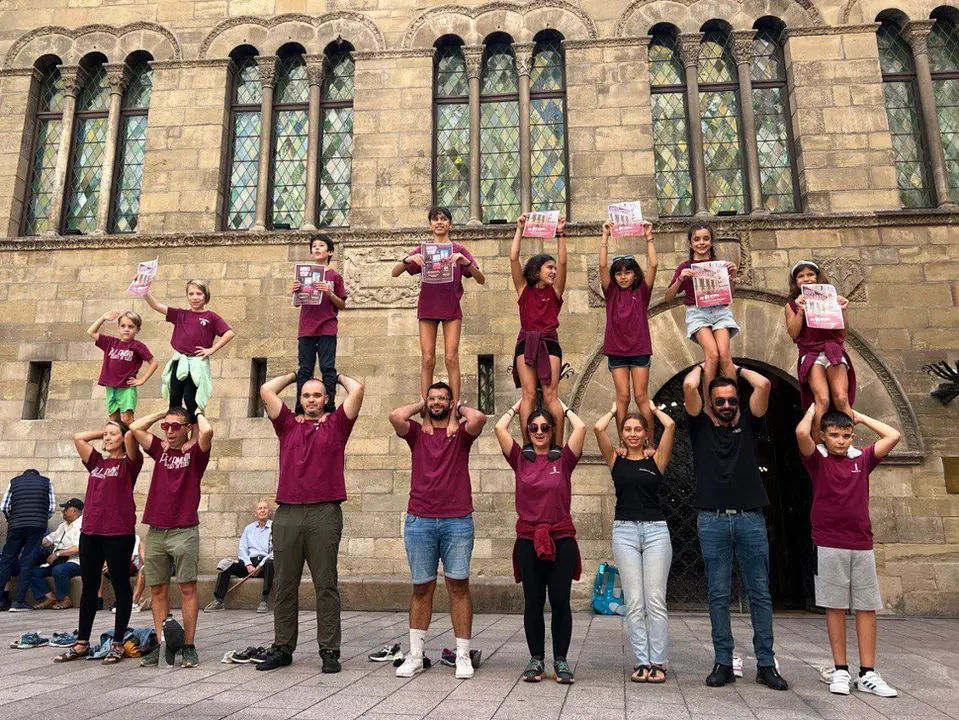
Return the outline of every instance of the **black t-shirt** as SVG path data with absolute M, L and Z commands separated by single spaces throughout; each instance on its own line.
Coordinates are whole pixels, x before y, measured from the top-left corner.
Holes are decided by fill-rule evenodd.
M 696 481 L 695 507 L 707 510 L 736 509 L 741 510 L 757 509 L 769 504 L 760 473 L 756 453 L 757 434 L 762 418 L 753 417 L 748 407 L 744 405 L 741 409 L 738 423 L 730 427 L 715 425 L 704 409 L 698 416 L 687 415 L 693 452 Z
M 662 476 L 653 458 L 646 458 L 639 460 L 632 460 L 617 455 L 612 471 L 616 495 L 615 520 L 652 522 L 666 520 L 659 505 L 659 490 L 662 480 Z

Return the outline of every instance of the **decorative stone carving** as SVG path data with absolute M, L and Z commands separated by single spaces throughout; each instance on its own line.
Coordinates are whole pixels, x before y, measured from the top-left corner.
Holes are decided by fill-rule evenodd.
M 817 26 L 793 26 L 784 28 L 784 36 L 787 38 L 791 37 L 812 36 L 840 35 L 855 34 L 874 34 L 880 23 L 863 23 L 865 24 L 827 26 L 823 27 Z
M 680 45 L 680 55 L 684 68 L 697 68 L 703 34 L 701 33 L 690 33 L 679 35 Z
M 752 59 L 755 34 L 755 30 L 743 30 L 741 31 L 734 31 L 730 33 L 733 45 L 732 50 L 735 61 L 739 65 L 750 63 Z
M 77 97 L 87 78 L 87 74 L 80 66 L 61 66 L 60 69 L 63 82 L 65 95 Z
M 747 27 L 764 15 L 783 16 L 767 2 L 748 5 L 742 0 L 732 4 L 723 0 L 672 0 L 676 3 L 690 8 L 698 4 L 705 6 L 697 16 L 702 19 L 695 23 L 698 28 L 702 20 L 715 17 L 731 18 L 734 13 L 744 13 L 748 21 L 739 20 L 738 26 Z M 633 0 L 622 13 L 616 23 L 613 34 L 617 37 L 626 37 L 639 31 L 646 32 L 651 24 L 649 14 L 644 12 L 643 7 L 661 2 L 658 0 Z M 812 26 L 822 29 L 826 26 L 826 21 L 813 0 L 787 0 L 800 7 Z M 662 19 L 680 26 L 680 20 L 669 15 L 676 14 L 674 9 L 667 4 L 662 9 Z M 647 22 L 645 26 L 634 27 L 632 21 L 634 16 L 641 13 L 639 22 Z M 749 12 L 757 8 L 760 12 Z
M 482 63 L 484 48 L 482 45 L 470 45 L 462 48 L 468 76 L 470 78 L 477 78 L 481 77 L 482 67 Z
M 85 47 L 82 40 L 85 36 L 99 33 L 109 35 L 119 39 L 130 33 L 141 33 L 142 49 L 150 52 L 153 57 L 161 60 L 174 59 L 178 60 L 182 57 L 180 45 L 175 35 L 168 29 L 156 23 L 145 21 L 141 21 L 119 26 L 101 24 L 87 25 L 72 29 L 59 26 L 44 26 L 33 29 L 16 40 L 10 48 L 4 59 L 4 67 L 33 63 L 36 57 L 19 59 L 18 55 L 23 48 L 33 41 L 44 36 L 59 35 L 74 41 L 72 51 L 60 57 L 68 62 L 72 60 L 77 61 L 93 49 Z M 159 35 L 169 43 L 169 52 L 165 52 L 162 43 L 150 42 L 150 32 Z M 100 52 L 106 52 L 108 60 L 123 61 L 123 57 L 110 57 L 110 48 L 98 48 Z
M 820 267 L 830 282 L 836 287 L 839 294 L 845 297 L 851 302 L 864 302 L 866 298 L 865 289 L 863 284 L 864 274 L 861 263 L 858 259 L 831 256 L 821 257 L 814 255 L 814 260 Z
M 254 59 L 259 70 L 261 84 L 263 88 L 270 88 L 275 87 L 276 79 L 276 67 L 278 59 L 276 56 L 260 55 Z
M 936 20 L 916 20 L 906 24 L 904 30 L 903 35 L 910 45 L 914 56 L 928 54 L 928 46 L 927 41 Z
M 403 254 L 404 246 L 396 245 L 363 248 L 359 247 L 346 247 L 343 277 L 349 294 L 351 307 L 360 308 L 408 308 L 416 306 L 419 293 L 418 284 L 409 282 L 408 278 L 392 278 L 390 272 L 399 257 Z
M 107 78 L 110 85 L 110 93 L 113 95 L 123 95 L 129 85 L 130 79 L 129 69 L 125 64 L 121 63 L 104 65 L 107 72 Z
M 325 70 L 326 59 L 324 55 L 311 55 L 304 56 L 309 80 L 310 86 L 322 86 Z
M 535 47 L 535 43 L 513 43 L 514 55 L 515 53 L 517 76 L 530 76 L 532 67 L 532 59 L 533 51 Z

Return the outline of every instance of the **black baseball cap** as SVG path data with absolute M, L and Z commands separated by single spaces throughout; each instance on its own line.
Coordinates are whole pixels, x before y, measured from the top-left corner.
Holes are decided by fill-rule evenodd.
M 81 499 L 77 498 L 72 498 L 64 503 L 58 506 L 63 509 L 71 508 L 75 508 L 83 512 L 84 507 L 84 503 Z

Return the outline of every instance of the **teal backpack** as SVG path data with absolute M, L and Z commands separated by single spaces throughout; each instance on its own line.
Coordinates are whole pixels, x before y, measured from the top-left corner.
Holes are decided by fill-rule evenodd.
M 598 566 L 595 576 L 591 604 L 591 608 L 598 614 L 605 615 L 626 615 L 625 601 L 618 570 L 613 564 L 602 562 Z

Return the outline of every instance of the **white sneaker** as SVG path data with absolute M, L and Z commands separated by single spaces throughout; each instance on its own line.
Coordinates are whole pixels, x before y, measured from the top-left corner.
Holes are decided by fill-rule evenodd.
M 405 678 L 411 678 L 421 673 L 425 670 L 424 663 L 424 656 L 421 654 L 415 654 L 411 652 L 406 657 L 403 662 L 396 670 L 396 677 Z
M 470 656 L 467 654 L 457 654 L 455 675 L 456 679 L 471 679 L 474 674 L 474 670 Z
M 829 686 L 829 691 L 834 694 L 848 696 L 850 692 L 851 677 L 849 672 L 845 670 L 834 670 L 831 675 Z
M 856 684 L 859 691 L 873 694 L 882 697 L 897 697 L 898 691 L 887 684 L 876 671 L 868 671 L 865 675 L 857 679 Z
M 131 611 L 136 613 L 141 612 L 142 608 L 142 606 L 138 603 L 133 603 L 132 608 L 131 606 Z

